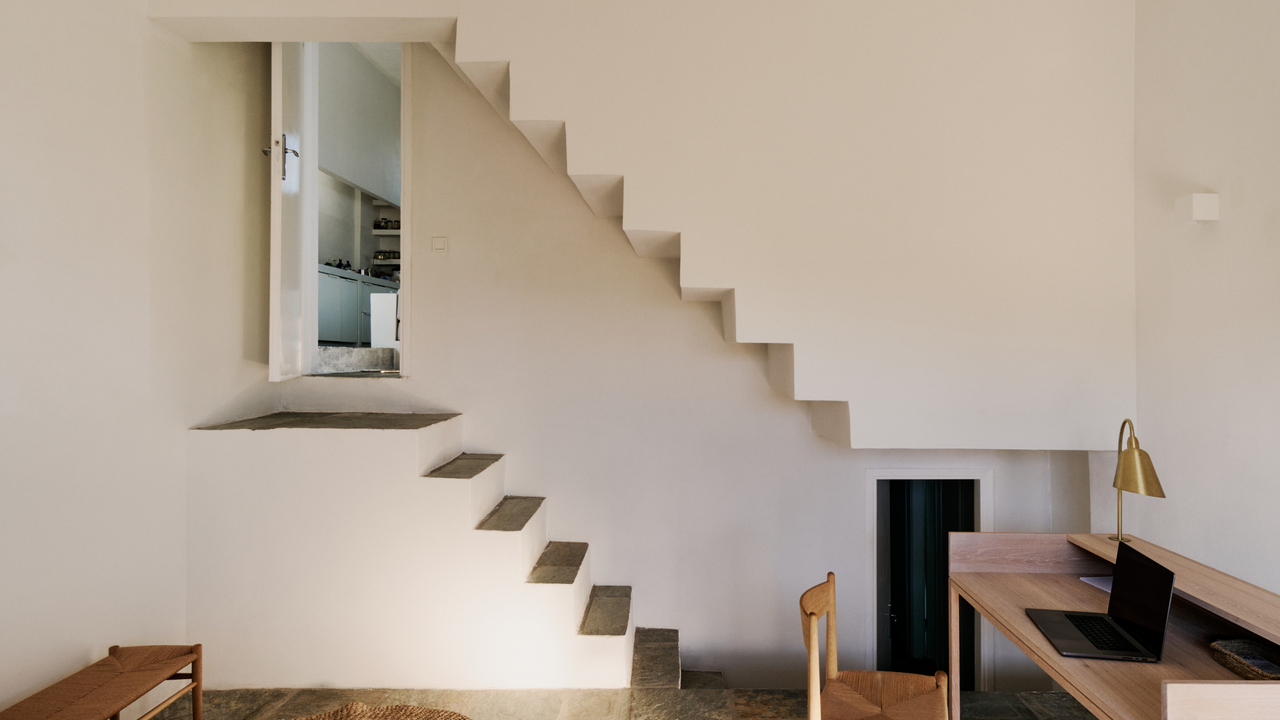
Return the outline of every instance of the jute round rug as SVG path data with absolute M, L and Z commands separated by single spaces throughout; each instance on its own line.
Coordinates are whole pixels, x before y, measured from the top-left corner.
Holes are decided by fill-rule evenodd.
M 451 711 L 407 705 L 399 705 L 376 707 L 366 705 L 360 702 L 353 702 L 332 711 L 304 718 L 298 720 L 470 720 L 465 716 Z

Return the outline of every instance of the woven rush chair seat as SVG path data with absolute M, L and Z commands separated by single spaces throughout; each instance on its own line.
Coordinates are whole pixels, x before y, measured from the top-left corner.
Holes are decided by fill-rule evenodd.
M 808 654 L 808 720 L 949 720 L 947 673 L 939 670 L 932 676 L 880 671 L 839 671 L 837 665 L 838 656 L 834 573 L 828 573 L 826 581 L 805 591 L 800 600 L 802 630 Z M 824 614 L 826 618 L 826 638 L 825 689 L 822 685 L 824 674 L 820 661 L 818 624 Z
M 945 673 L 942 678 L 904 673 L 869 671 L 842 671 L 829 681 L 821 694 L 821 717 L 825 720 L 934 720 L 947 717 Z
M 119 712 L 187 666 L 197 662 L 199 657 L 198 646 L 144 646 L 124 647 L 114 646 L 105 658 L 0 712 L 0 720 L 103 720 L 117 716 Z

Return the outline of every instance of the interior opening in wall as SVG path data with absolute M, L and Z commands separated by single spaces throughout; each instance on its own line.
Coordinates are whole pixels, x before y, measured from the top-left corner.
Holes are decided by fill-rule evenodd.
M 401 48 L 399 43 L 319 43 L 317 257 L 317 354 L 311 374 L 391 374 L 399 371 L 398 294 L 401 278 L 400 232 L 401 170 L 400 134 L 401 94 Z
M 401 235 L 409 236 L 409 209 L 401 200 L 412 195 L 405 167 L 412 130 L 408 54 L 401 43 L 311 42 L 303 43 L 272 43 L 272 140 L 265 152 L 272 158 L 271 299 L 269 380 L 280 381 L 304 375 L 398 377 L 407 351 L 409 248 L 401 245 Z
M 973 532 L 978 525 L 975 479 L 882 479 L 877 481 L 877 669 L 930 675 L 939 670 L 948 670 L 949 653 L 948 612 L 948 532 Z M 977 647 L 976 614 L 962 598 L 960 617 L 960 686 L 962 690 L 976 690 Z

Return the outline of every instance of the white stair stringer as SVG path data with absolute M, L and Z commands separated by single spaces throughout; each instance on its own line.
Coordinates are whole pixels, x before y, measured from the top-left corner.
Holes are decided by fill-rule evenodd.
M 540 121 L 529 120 L 513 122 L 554 173 L 561 175 L 568 175 L 566 122 L 562 121 Z
M 620 175 L 608 175 L 569 175 L 578 188 L 583 198 L 596 217 L 622 219 L 624 204 L 624 178 Z
M 481 61 L 477 62 L 461 62 L 457 64 L 470 80 L 473 85 L 485 98 L 503 120 L 510 123 L 510 64 L 506 61 Z
M 460 66 L 484 66 L 480 72 L 467 69 L 466 74 L 504 120 L 518 128 L 552 170 L 559 174 L 568 174 L 568 146 L 563 121 L 512 121 L 510 117 L 510 72 L 506 63 L 459 63 Z M 794 349 L 789 343 L 763 341 L 770 346 L 768 375 L 770 384 L 775 390 L 792 399 L 808 404 L 811 428 L 819 435 L 847 447 L 852 446 L 848 400 L 809 399 L 803 389 L 797 397 Z M 622 175 L 590 175 L 570 174 L 571 178 L 595 216 L 601 218 L 615 218 L 622 222 L 624 215 L 624 184 Z M 673 259 L 681 258 L 681 232 L 667 231 L 624 230 L 639 257 Z M 738 342 L 736 298 L 734 288 L 685 287 L 681 284 L 682 299 L 689 301 L 720 301 L 724 336 L 727 342 Z
M 850 412 L 850 403 L 846 401 L 809 401 L 810 419 L 812 429 L 821 436 L 846 447 L 852 447 Z
M 672 259 L 679 259 L 681 248 L 681 233 L 665 231 L 626 230 L 625 232 L 638 257 Z
M 417 430 L 299 429 L 190 431 L 188 632 L 219 648 L 220 662 L 206 669 L 206 680 L 212 687 L 247 687 L 266 679 L 278 686 L 508 688 L 571 687 L 622 688 L 630 683 L 632 627 L 624 637 L 590 637 L 577 634 L 592 582 L 588 555 L 573 584 L 527 584 L 528 573 L 547 541 L 546 502 L 520 532 L 476 531 L 477 521 L 506 491 L 501 460 L 470 479 L 424 477 L 433 463 L 449 461 L 463 450 L 461 417 Z
M 808 407 L 811 428 L 820 436 L 845 446 L 851 445 L 849 401 L 832 401 L 812 399 L 817 394 L 797 385 L 796 364 L 796 346 L 792 343 L 768 343 L 766 368 L 770 386 L 777 392 L 793 400 L 806 403 Z

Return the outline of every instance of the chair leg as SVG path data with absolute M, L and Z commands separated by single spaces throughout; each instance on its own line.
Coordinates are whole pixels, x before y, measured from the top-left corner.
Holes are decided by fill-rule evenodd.
M 196 657 L 192 665 L 192 679 L 194 683 L 191 696 L 192 714 L 192 720 L 202 720 L 202 691 L 203 687 L 202 678 L 202 644 L 197 644 L 192 647 Z

